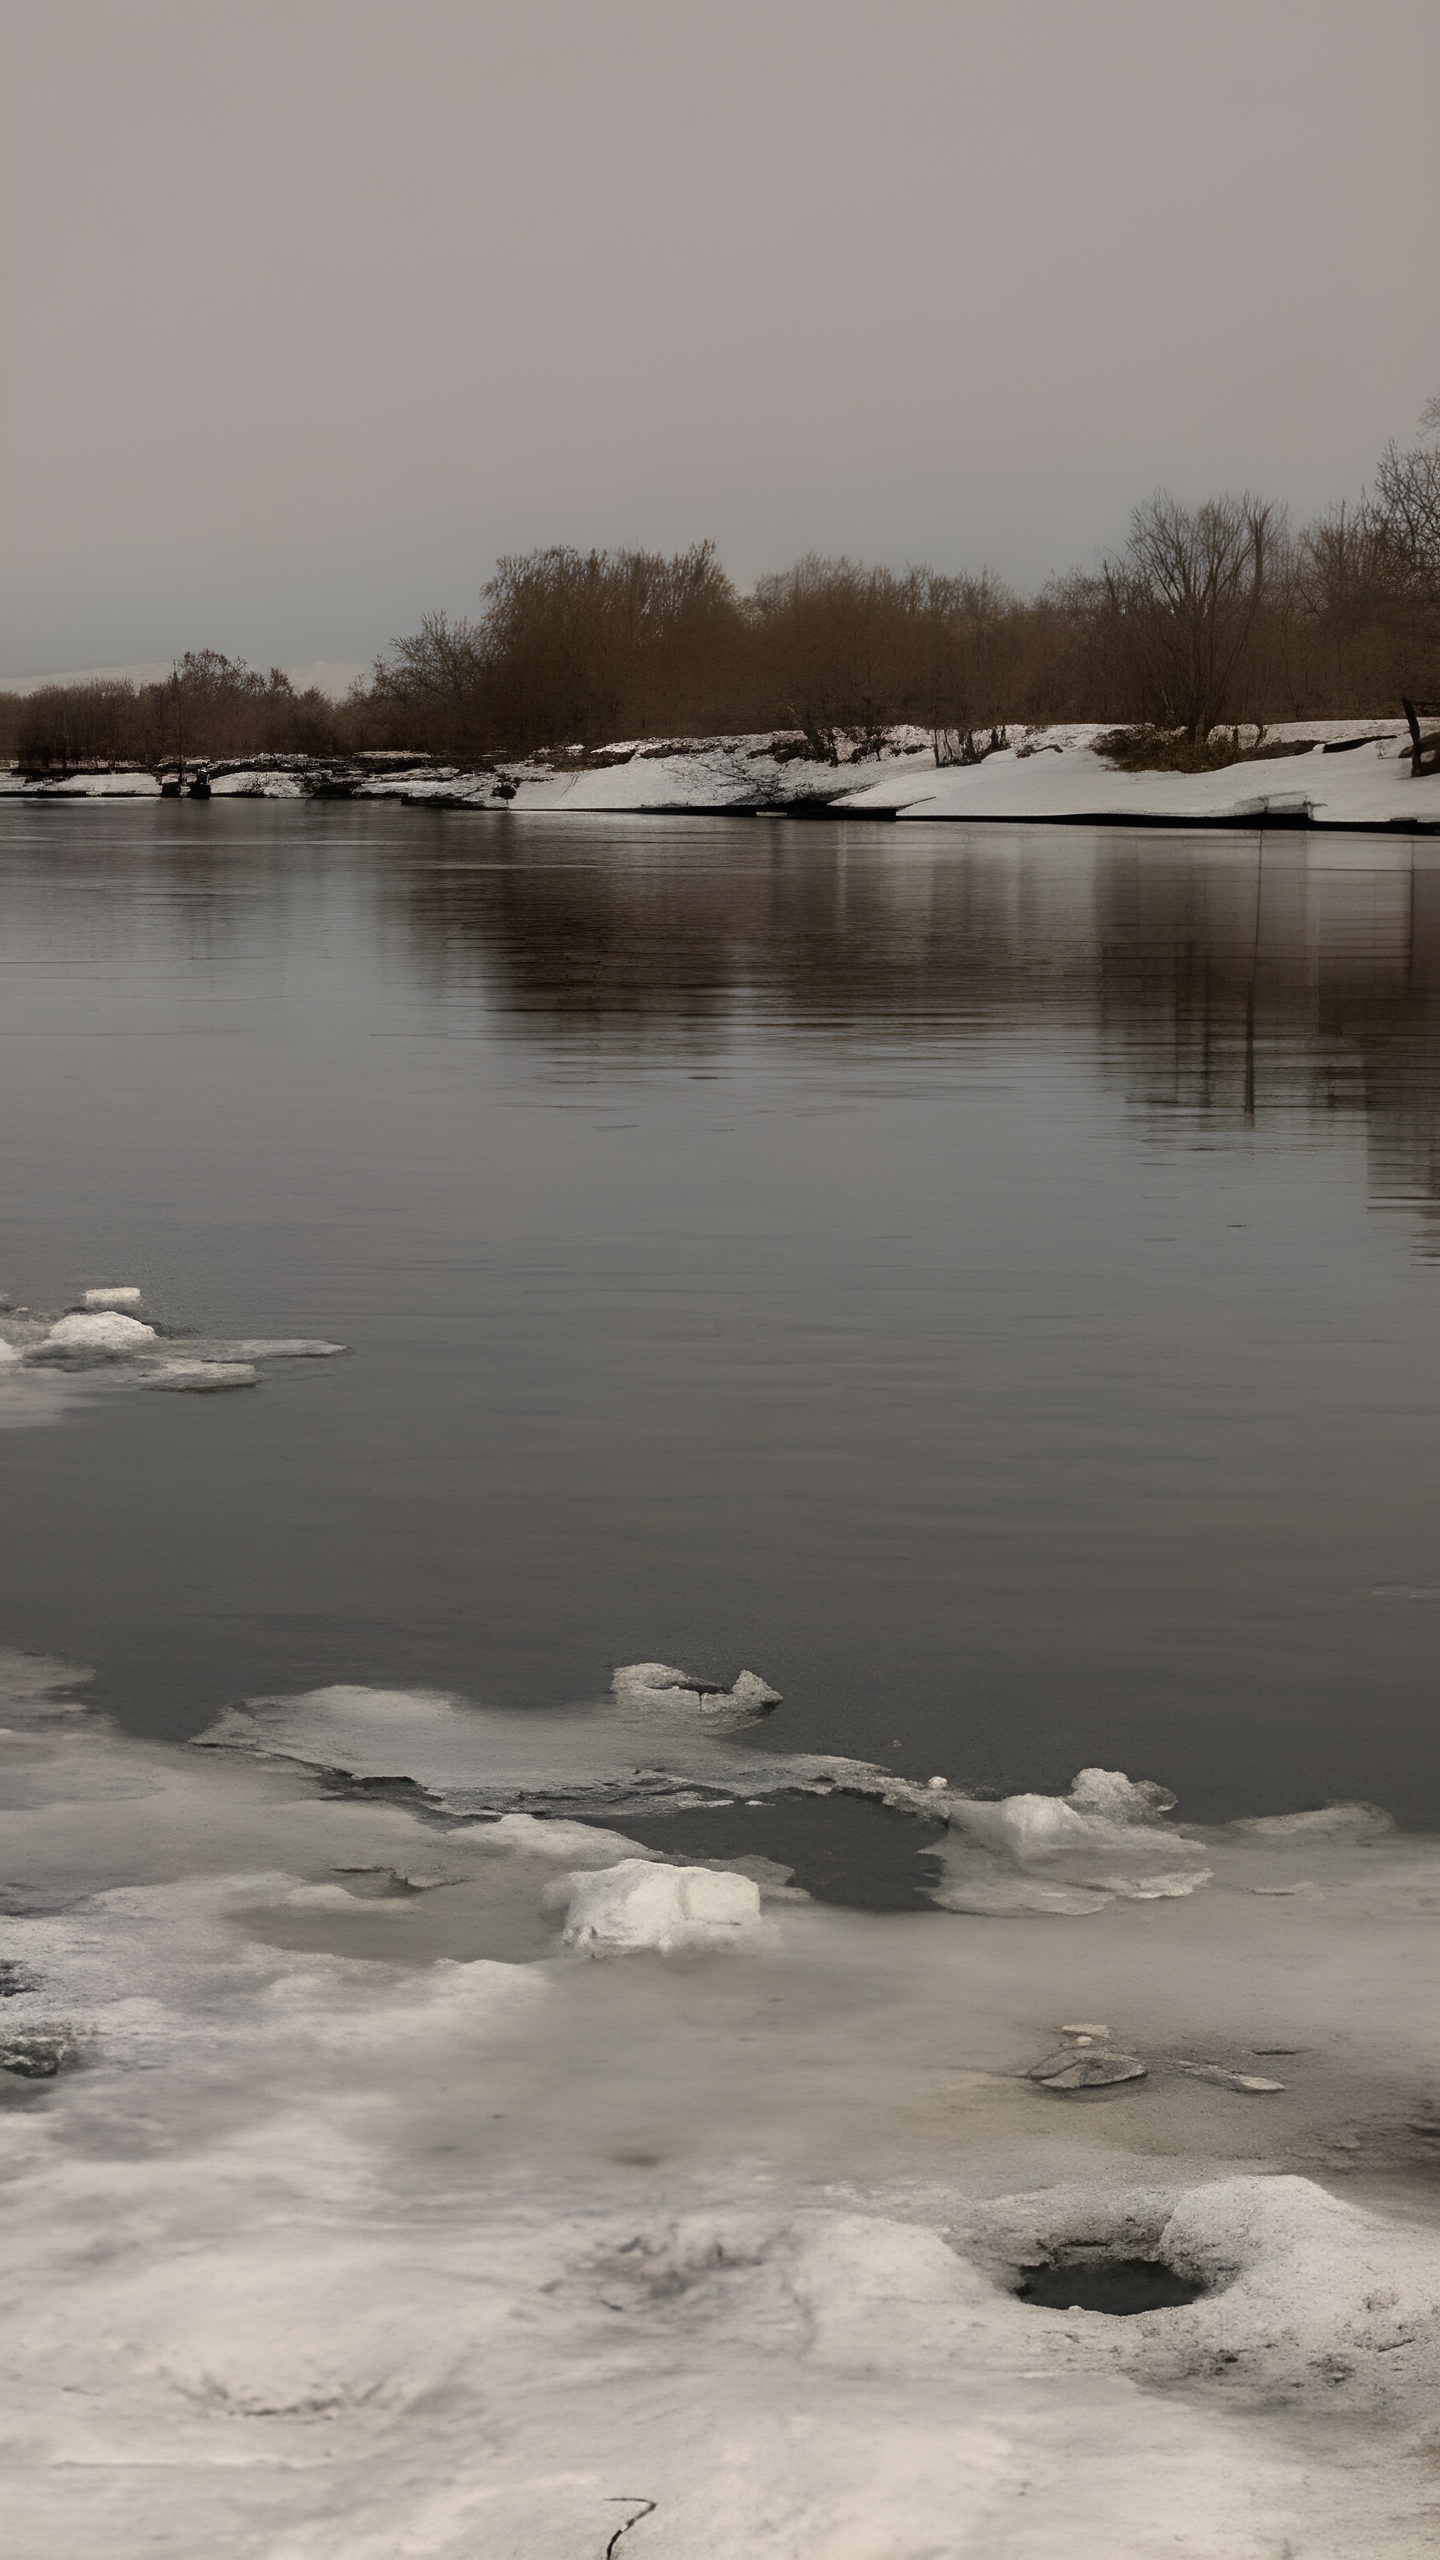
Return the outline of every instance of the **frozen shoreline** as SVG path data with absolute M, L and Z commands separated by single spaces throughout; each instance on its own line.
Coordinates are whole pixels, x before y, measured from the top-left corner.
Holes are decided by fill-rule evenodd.
M 927 732 L 890 729 L 879 754 L 857 751 L 839 764 L 812 761 L 793 736 L 636 742 L 615 746 L 586 761 L 549 758 L 473 770 L 393 760 L 389 771 L 281 759 L 214 768 L 213 798 L 393 800 L 431 808 L 556 814 L 826 816 L 830 818 L 1244 829 L 1273 826 L 1345 831 L 1385 829 L 1425 833 L 1440 830 L 1440 775 L 1412 778 L 1405 722 L 1385 719 L 1278 724 L 1267 735 L 1277 745 L 1293 737 L 1300 751 L 1195 774 L 1114 771 L 1093 750 L 1103 724 L 1059 724 L 1009 732 L 1010 743 L 975 765 L 938 765 Z M 157 798 L 159 777 L 135 772 L 75 776 L 51 782 L 0 776 L 0 795 L 26 803 Z
M 912 2548 L 976 2560 L 1265 2560 L 1287 2544 L 1332 2560 L 1427 2550 L 1434 2392 L 1440 2380 L 1440 2253 L 1431 2213 L 1440 2024 L 1425 1994 L 1440 1848 L 1361 1812 L 1178 1838 L 1159 1801 L 1077 1789 L 1075 1823 L 1027 1798 L 987 1853 L 1020 1876 L 1125 1844 L 1083 1820 L 1206 1857 L 1179 1893 L 1009 1919 L 826 1909 L 765 1876 L 758 1935 L 733 1951 L 585 1957 L 560 1943 L 566 1870 L 670 1869 L 608 1810 L 625 1763 L 750 1784 L 761 1758 L 714 1708 L 617 1702 L 534 1721 L 438 1699 L 351 1689 L 258 1704 L 215 1732 L 221 1751 L 135 1743 L 76 1706 L 71 1675 L 11 1659 L 4 1698 L 9 1961 L 22 1969 L 0 2023 L 11 2039 L 64 2033 L 76 2059 L 45 2080 L 5 2079 L 14 2220 L 5 2312 L 10 2510 L 27 2549 L 185 2560 L 200 2543 L 237 2560 L 455 2560 L 481 2546 L 507 2560 L 597 2560 L 629 2516 L 638 2560 L 861 2560 Z M 1208 2287 L 1194 2305 L 1120 2321 L 1020 2304 L 1021 2266 L 1083 2245 L 1161 2256 Z M 1145 2082 L 1066 2099 L 1026 2075 L 1071 2019 L 1102 2021 L 1150 2064 Z M 447 1818 L 466 1790 L 512 1799 L 541 1782 L 603 1812 L 608 1830 L 550 1817 Z M 1257 2046 L 1279 2093 L 1247 2095 L 1222 2075 Z M 425 1796 L 374 1792 L 376 1769 L 419 1777 Z

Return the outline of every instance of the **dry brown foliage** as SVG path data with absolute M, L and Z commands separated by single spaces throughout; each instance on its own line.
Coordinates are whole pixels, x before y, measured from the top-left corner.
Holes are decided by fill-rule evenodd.
M 1094 719 L 1141 729 L 1115 756 L 1196 771 L 1239 754 L 1216 743 L 1221 727 L 1376 713 L 1440 692 L 1440 409 L 1431 404 L 1415 448 L 1386 447 L 1372 491 L 1292 535 L 1282 509 L 1246 494 L 1187 508 L 1161 490 L 1136 509 L 1125 549 L 1093 575 L 1077 573 L 1022 599 L 991 575 L 951 576 L 921 565 L 901 572 L 811 554 L 739 595 L 707 540 L 677 554 L 550 547 L 499 561 L 474 620 L 434 613 L 388 648 L 342 706 L 208 650 L 186 656 L 166 684 L 53 687 L 2 707 L 10 751 L 35 769 L 107 761 L 155 765 L 175 755 L 181 732 L 191 757 L 406 749 L 476 762 L 544 751 L 591 757 L 624 740 L 788 730 L 809 755 L 834 759 L 898 722 L 929 730 L 940 762 L 976 755 L 1001 724 Z

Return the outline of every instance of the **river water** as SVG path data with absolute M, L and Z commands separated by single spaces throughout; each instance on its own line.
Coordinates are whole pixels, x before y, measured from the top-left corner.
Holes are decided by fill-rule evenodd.
M 692 2560 L 1155 2560 L 1428 2557 L 1440 2358 L 1440 2017 L 1431 1986 L 1440 1884 L 1433 1664 L 1440 1582 L 1435 1125 L 1440 878 L 1408 843 L 755 822 L 642 822 L 221 803 L 0 809 L 0 1989 L 0 2450 L 13 2548 L 83 2560 Z M 139 1286 L 156 1336 L 101 1316 L 124 1355 L 87 1367 L 45 1328 L 89 1287 Z M 745 1667 L 784 1695 L 769 1717 L 670 1682 L 663 1664 L 724 1687 Z
M 1057 1788 L 1090 1761 L 1164 1779 L 1196 1820 L 1368 1796 L 1411 1824 L 1440 1825 L 1433 1724 L 1439 1594 L 1440 864 L 1411 841 L 533 817 L 218 802 L 7 809 L 0 816 L 0 1282 L 20 1304 L 59 1307 L 95 1281 L 132 1281 L 176 1331 L 330 1336 L 353 1356 L 274 1371 L 252 1396 L 99 1398 L 0 1441 L 0 1622 L 6 1641 L 94 1666 L 94 1696 L 136 1733 L 183 1738 L 232 1698 L 346 1681 L 442 1688 L 492 1705 L 536 1710 L 599 1695 L 615 1662 L 658 1657 L 726 1682 L 746 1663 L 785 1695 L 767 1738 L 981 1789 Z

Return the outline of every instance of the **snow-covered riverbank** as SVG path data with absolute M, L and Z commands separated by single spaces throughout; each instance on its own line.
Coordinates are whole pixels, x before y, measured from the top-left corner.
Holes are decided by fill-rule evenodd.
M 475 770 L 400 758 L 349 767 L 297 758 L 213 769 L 213 798 L 392 800 L 440 809 L 589 814 L 791 815 L 994 823 L 1074 823 L 1243 828 L 1274 824 L 1345 829 L 1440 830 L 1440 776 L 1411 777 L 1408 732 L 1398 718 L 1280 725 L 1267 734 L 1272 753 L 1199 774 L 1117 770 L 1096 751 L 1098 723 L 1009 730 L 1008 743 L 973 764 L 938 764 L 928 732 L 901 728 L 845 749 L 840 762 L 818 761 L 795 735 L 643 742 L 616 746 L 589 758 L 555 756 Z M 35 802 L 157 798 L 162 784 L 155 774 L 110 772 L 43 780 L 0 776 L 0 794 Z M 1275 754 L 1290 739 L 1294 753 Z
M 1070 728 L 1032 733 L 978 765 L 950 767 L 927 774 L 889 776 L 846 797 L 849 814 L 969 821 L 1244 827 L 1278 823 L 1322 828 L 1440 827 L 1440 776 L 1412 777 L 1409 734 L 1402 722 L 1306 724 L 1293 754 L 1275 754 L 1197 774 L 1116 770 L 1096 753 L 1094 729 Z M 1270 733 L 1274 745 L 1285 743 L 1284 729 Z

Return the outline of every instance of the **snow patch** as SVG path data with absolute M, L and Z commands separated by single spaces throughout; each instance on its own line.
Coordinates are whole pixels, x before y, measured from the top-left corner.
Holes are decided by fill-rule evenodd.
M 156 1329 L 131 1316 L 115 1311 L 76 1312 L 61 1318 L 49 1328 L 46 1344 L 62 1351 L 95 1357 L 129 1357 L 157 1341 Z

